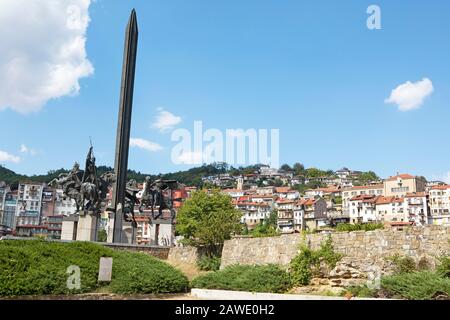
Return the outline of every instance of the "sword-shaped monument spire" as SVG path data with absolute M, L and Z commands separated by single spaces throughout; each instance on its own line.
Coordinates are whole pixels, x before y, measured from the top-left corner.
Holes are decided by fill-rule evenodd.
M 116 142 L 115 163 L 115 167 L 116 181 L 113 189 L 112 206 L 114 210 L 114 221 L 113 242 L 121 243 L 125 240 L 122 236 L 123 222 L 123 213 L 122 209 L 125 203 L 126 181 L 128 165 L 128 158 L 131 120 L 136 59 L 138 39 L 138 30 L 135 10 L 133 8 L 126 28 L 124 53 L 120 97 L 117 132 Z

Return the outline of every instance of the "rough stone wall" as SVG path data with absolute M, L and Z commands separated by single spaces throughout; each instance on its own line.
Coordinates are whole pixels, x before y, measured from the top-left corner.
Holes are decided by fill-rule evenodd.
M 182 265 L 180 264 L 196 265 L 196 263 L 199 253 L 197 248 L 189 246 L 185 246 L 183 247 L 171 247 L 169 251 L 168 257 L 168 261 L 172 263 Z
M 158 246 L 147 246 L 127 244 L 105 243 L 100 243 L 103 245 L 110 248 L 118 250 L 125 250 L 129 251 L 140 252 L 148 254 L 160 259 L 166 260 L 168 257 L 170 249 L 170 247 Z
M 387 258 L 397 254 L 411 257 L 418 263 L 426 262 L 433 268 L 438 257 L 450 254 L 450 226 L 429 226 L 408 228 L 401 230 L 388 229 L 365 232 L 361 231 L 345 233 L 331 233 L 334 250 L 344 256 L 334 269 L 327 272 L 324 277 L 333 280 L 335 285 L 342 285 L 357 284 L 368 279 L 393 272 L 393 264 Z M 324 234 L 311 234 L 307 235 L 293 234 L 267 238 L 236 238 L 226 241 L 223 248 L 221 268 L 234 264 L 264 264 L 273 263 L 287 266 L 293 257 L 297 254 L 300 243 L 305 243 L 313 249 L 318 249 L 321 243 L 327 239 L 328 235 Z

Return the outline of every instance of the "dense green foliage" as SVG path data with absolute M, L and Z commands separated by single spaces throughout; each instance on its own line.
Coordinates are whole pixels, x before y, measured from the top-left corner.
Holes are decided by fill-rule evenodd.
M 440 263 L 436 270 L 438 274 L 444 277 L 450 278 L 450 257 L 446 256 L 440 258 Z
M 341 223 L 336 226 L 336 231 L 341 232 L 362 231 L 372 231 L 378 229 L 383 229 L 384 225 L 381 223 L 375 223 L 357 224 L 353 224 Z
M 348 295 L 349 292 L 353 297 L 359 297 L 366 298 L 375 297 L 376 295 L 376 291 L 375 289 L 371 289 L 364 285 L 360 285 L 362 286 L 350 286 L 341 292 L 342 297 L 343 296 Z
M 438 296 L 443 296 L 450 297 L 450 279 L 446 277 L 442 277 L 436 273 L 427 271 L 406 273 L 383 277 L 381 280 L 381 288 L 389 294 L 389 296 L 396 298 L 403 298 L 413 300 L 427 300 L 436 298 Z
M 303 286 L 309 284 L 313 275 L 317 273 L 320 268 L 321 263 L 324 263 L 331 268 L 335 267 L 337 263 L 342 257 L 342 255 L 334 251 L 331 236 L 326 241 L 322 243 L 319 250 L 314 250 L 303 244 L 300 247 L 299 253 L 291 260 L 289 268 L 293 285 L 298 286 Z
M 200 270 L 205 271 L 215 271 L 219 270 L 221 262 L 221 258 L 217 256 L 213 255 L 214 256 L 202 255 L 197 261 L 197 266 Z
M 106 287 L 109 291 L 121 293 L 164 293 L 185 291 L 188 285 L 188 280 L 182 273 L 164 262 L 144 254 L 116 251 L 97 244 L 82 242 L 65 243 L 57 242 L 50 242 L 39 240 L 5 240 L 0 242 L 0 296 L 31 295 L 60 294 L 71 294 L 87 292 L 92 292 L 101 287 Z M 100 257 L 113 257 L 113 271 L 111 283 L 97 283 Z M 80 269 L 81 289 L 68 289 L 67 284 L 68 278 L 71 274 L 66 273 L 69 266 L 78 266 Z
M 112 292 L 119 293 L 169 293 L 186 291 L 188 286 L 188 280 L 181 272 L 164 262 L 146 254 L 142 253 L 134 253 L 122 251 L 123 252 L 116 252 L 117 257 L 114 261 L 113 266 L 113 270 L 114 278 L 110 285 Z
M 235 265 L 229 266 L 222 270 L 206 274 L 198 277 L 193 280 L 191 284 L 192 288 L 216 289 L 258 292 L 268 292 L 281 293 L 286 291 L 291 287 L 289 274 L 278 265 L 271 264 L 269 265 Z
M 259 223 L 254 229 L 250 230 L 250 231 L 245 228 L 243 234 L 245 235 L 249 235 L 255 237 L 271 237 L 280 235 L 280 233 L 277 229 L 277 225 L 278 215 L 277 211 L 272 211 L 268 218 L 265 220 Z
M 411 273 L 412 272 L 417 271 L 417 267 L 415 262 L 414 259 L 408 256 L 401 256 L 397 254 L 388 258 L 394 265 L 395 269 L 394 273 L 397 274 Z
M 213 190 L 211 193 L 201 190 L 193 193 L 191 198 L 187 199 L 184 204 L 179 210 L 177 214 L 176 232 L 184 237 L 184 242 L 191 245 L 198 246 L 203 246 L 209 251 L 209 254 L 219 254 L 220 249 L 226 239 L 230 239 L 231 235 L 241 231 L 240 219 L 243 214 L 233 206 L 230 196 L 222 193 L 218 190 Z

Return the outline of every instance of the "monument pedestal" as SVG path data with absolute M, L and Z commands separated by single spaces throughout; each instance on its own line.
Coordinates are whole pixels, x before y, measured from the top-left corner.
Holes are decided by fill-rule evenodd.
M 87 214 L 83 216 L 79 216 L 76 239 L 78 241 L 96 241 L 97 239 L 97 217 L 89 214 Z

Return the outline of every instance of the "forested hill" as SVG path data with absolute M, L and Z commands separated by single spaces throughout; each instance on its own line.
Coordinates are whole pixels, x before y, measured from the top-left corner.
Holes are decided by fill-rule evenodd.
M 132 170 L 128 170 L 128 179 L 134 179 L 139 182 L 143 182 L 146 176 L 149 176 L 153 179 L 157 178 L 168 179 L 173 179 L 190 186 L 200 186 L 202 177 L 222 173 L 228 172 L 229 168 L 225 165 L 213 164 L 208 165 L 204 165 L 200 167 L 192 168 L 188 170 L 171 173 L 155 175 L 156 174 L 147 174 Z M 46 182 L 46 183 L 59 176 L 59 174 L 69 172 L 69 170 L 65 169 L 52 170 L 44 175 L 34 175 L 30 176 L 18 174 L 13 171 L 2 166 L 0 166 L 0 181 L 4 181 L 15 189 L 19 182 Z M 113 168 L 106 166 L 100 166 L 96 168 L 99 175 L 108 171 L 113 171 Z

